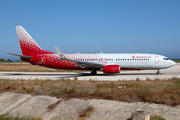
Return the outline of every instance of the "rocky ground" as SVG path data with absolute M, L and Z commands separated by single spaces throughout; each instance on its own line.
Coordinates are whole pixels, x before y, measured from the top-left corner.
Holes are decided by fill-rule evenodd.
M 28 94 L 24 94 L 14 93 L 4 92 L 6 93 L 0 93 L 0 114 L 4 114 L 8 113 L 9 115 L 18 116 L 23 116 L 39 117 L 45 120 L 55 119 L 68 120 L 86 119 L 91 120 L 107 120 L 111 119 L 116 120 L 127 120 L 131 118 L 131 113 L 137 111 L 146 111 L 150 113 L 152 115 L 159 115 L 166 119 L 167 120 L 180 120 L 180 108 L 179 106 L 175 107 L 171 107 L 166 105 L 155 104 L 151 104 L 139 102 L 135 103 L 120 102 L 116 101 L 104 100 L 89 99 L 89 100 L 72 99 L 66 100 L 58 99 L 54 97 L 47 96 L 41 95 L 43 96 L 32 96 Z

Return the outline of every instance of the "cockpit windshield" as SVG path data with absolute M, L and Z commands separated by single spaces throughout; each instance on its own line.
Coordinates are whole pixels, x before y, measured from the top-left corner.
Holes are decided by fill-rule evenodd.
M 168 58 L 163 58 L 163 60 L 168 60 Z

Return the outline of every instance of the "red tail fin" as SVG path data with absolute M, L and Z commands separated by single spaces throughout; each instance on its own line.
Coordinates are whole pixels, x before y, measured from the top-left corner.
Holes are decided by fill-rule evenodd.
M 36 54 L 53 54 L 55 53 L 44 50 L 41 48 L 39 46 L 27 32 L 22 26 L 16 26 L 16 29 L 17 33 L 21 48 L 22 52 L 22 54 L 28 56 L 32 56 Z

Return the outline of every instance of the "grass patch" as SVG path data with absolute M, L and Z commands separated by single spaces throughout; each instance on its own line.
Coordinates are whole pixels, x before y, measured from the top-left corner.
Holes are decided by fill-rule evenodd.
M 166 120 L 164 118 L 158 115 L 154 115 L 156 116 L 151 116 L 150 120 Z
M 45 80 L 47 81 L 41 80 L 12 80 L 0 79 L 0 92 L 7 92 L 22 93 L 36 95 L 46 95 L 55 97 L 65 99 L 65 100 L 73 98 L 88 99 L 103 99 L 120 101 L 125 102 L 144 102 L 161 104 L 165 104 L 171 106 L 173 106 L 180 105 L 180 79 L 175 77 L 171 78 L 173 79 L 156 80 L 136 81 L 92 81 L 94 80 L 89 81 L 85 81 L 71 80 L 63 78 L 58 80 Z

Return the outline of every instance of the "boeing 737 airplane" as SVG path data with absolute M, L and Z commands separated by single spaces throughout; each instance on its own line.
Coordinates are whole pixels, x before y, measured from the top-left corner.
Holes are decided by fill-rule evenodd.
M 104 53 L 98 54 L 64 54 L 59 50 L 57 46 L 55 46 L 57 53 L 52 52 L 44 50 L 41 48 L 39 46 L 27 32 L 22 26 L 16 26 L 16 29 L 20 45 L 22 52 L 23 55 L 19 55 L 15 54 L 7 53 L 8 54 L 20 57 L 21 59 L 22 60 L 30 63 L 34 65 L 38 65 L 56 69 L 77 70 L 92 70 L 91 74 L 97 74 L 96 70 L 100 70 L 106 73 L 120 73 L 120 70 L 126 69 L 127 70 L 157 70 L 157 74 L 160 74 L 160 69 L 165 69 L 171 67 L 175 65 L 175 62 L 171 60 L 164 56 L 155 54 L 142 54 L 138 53 L 122 54 L 102 54 Z

